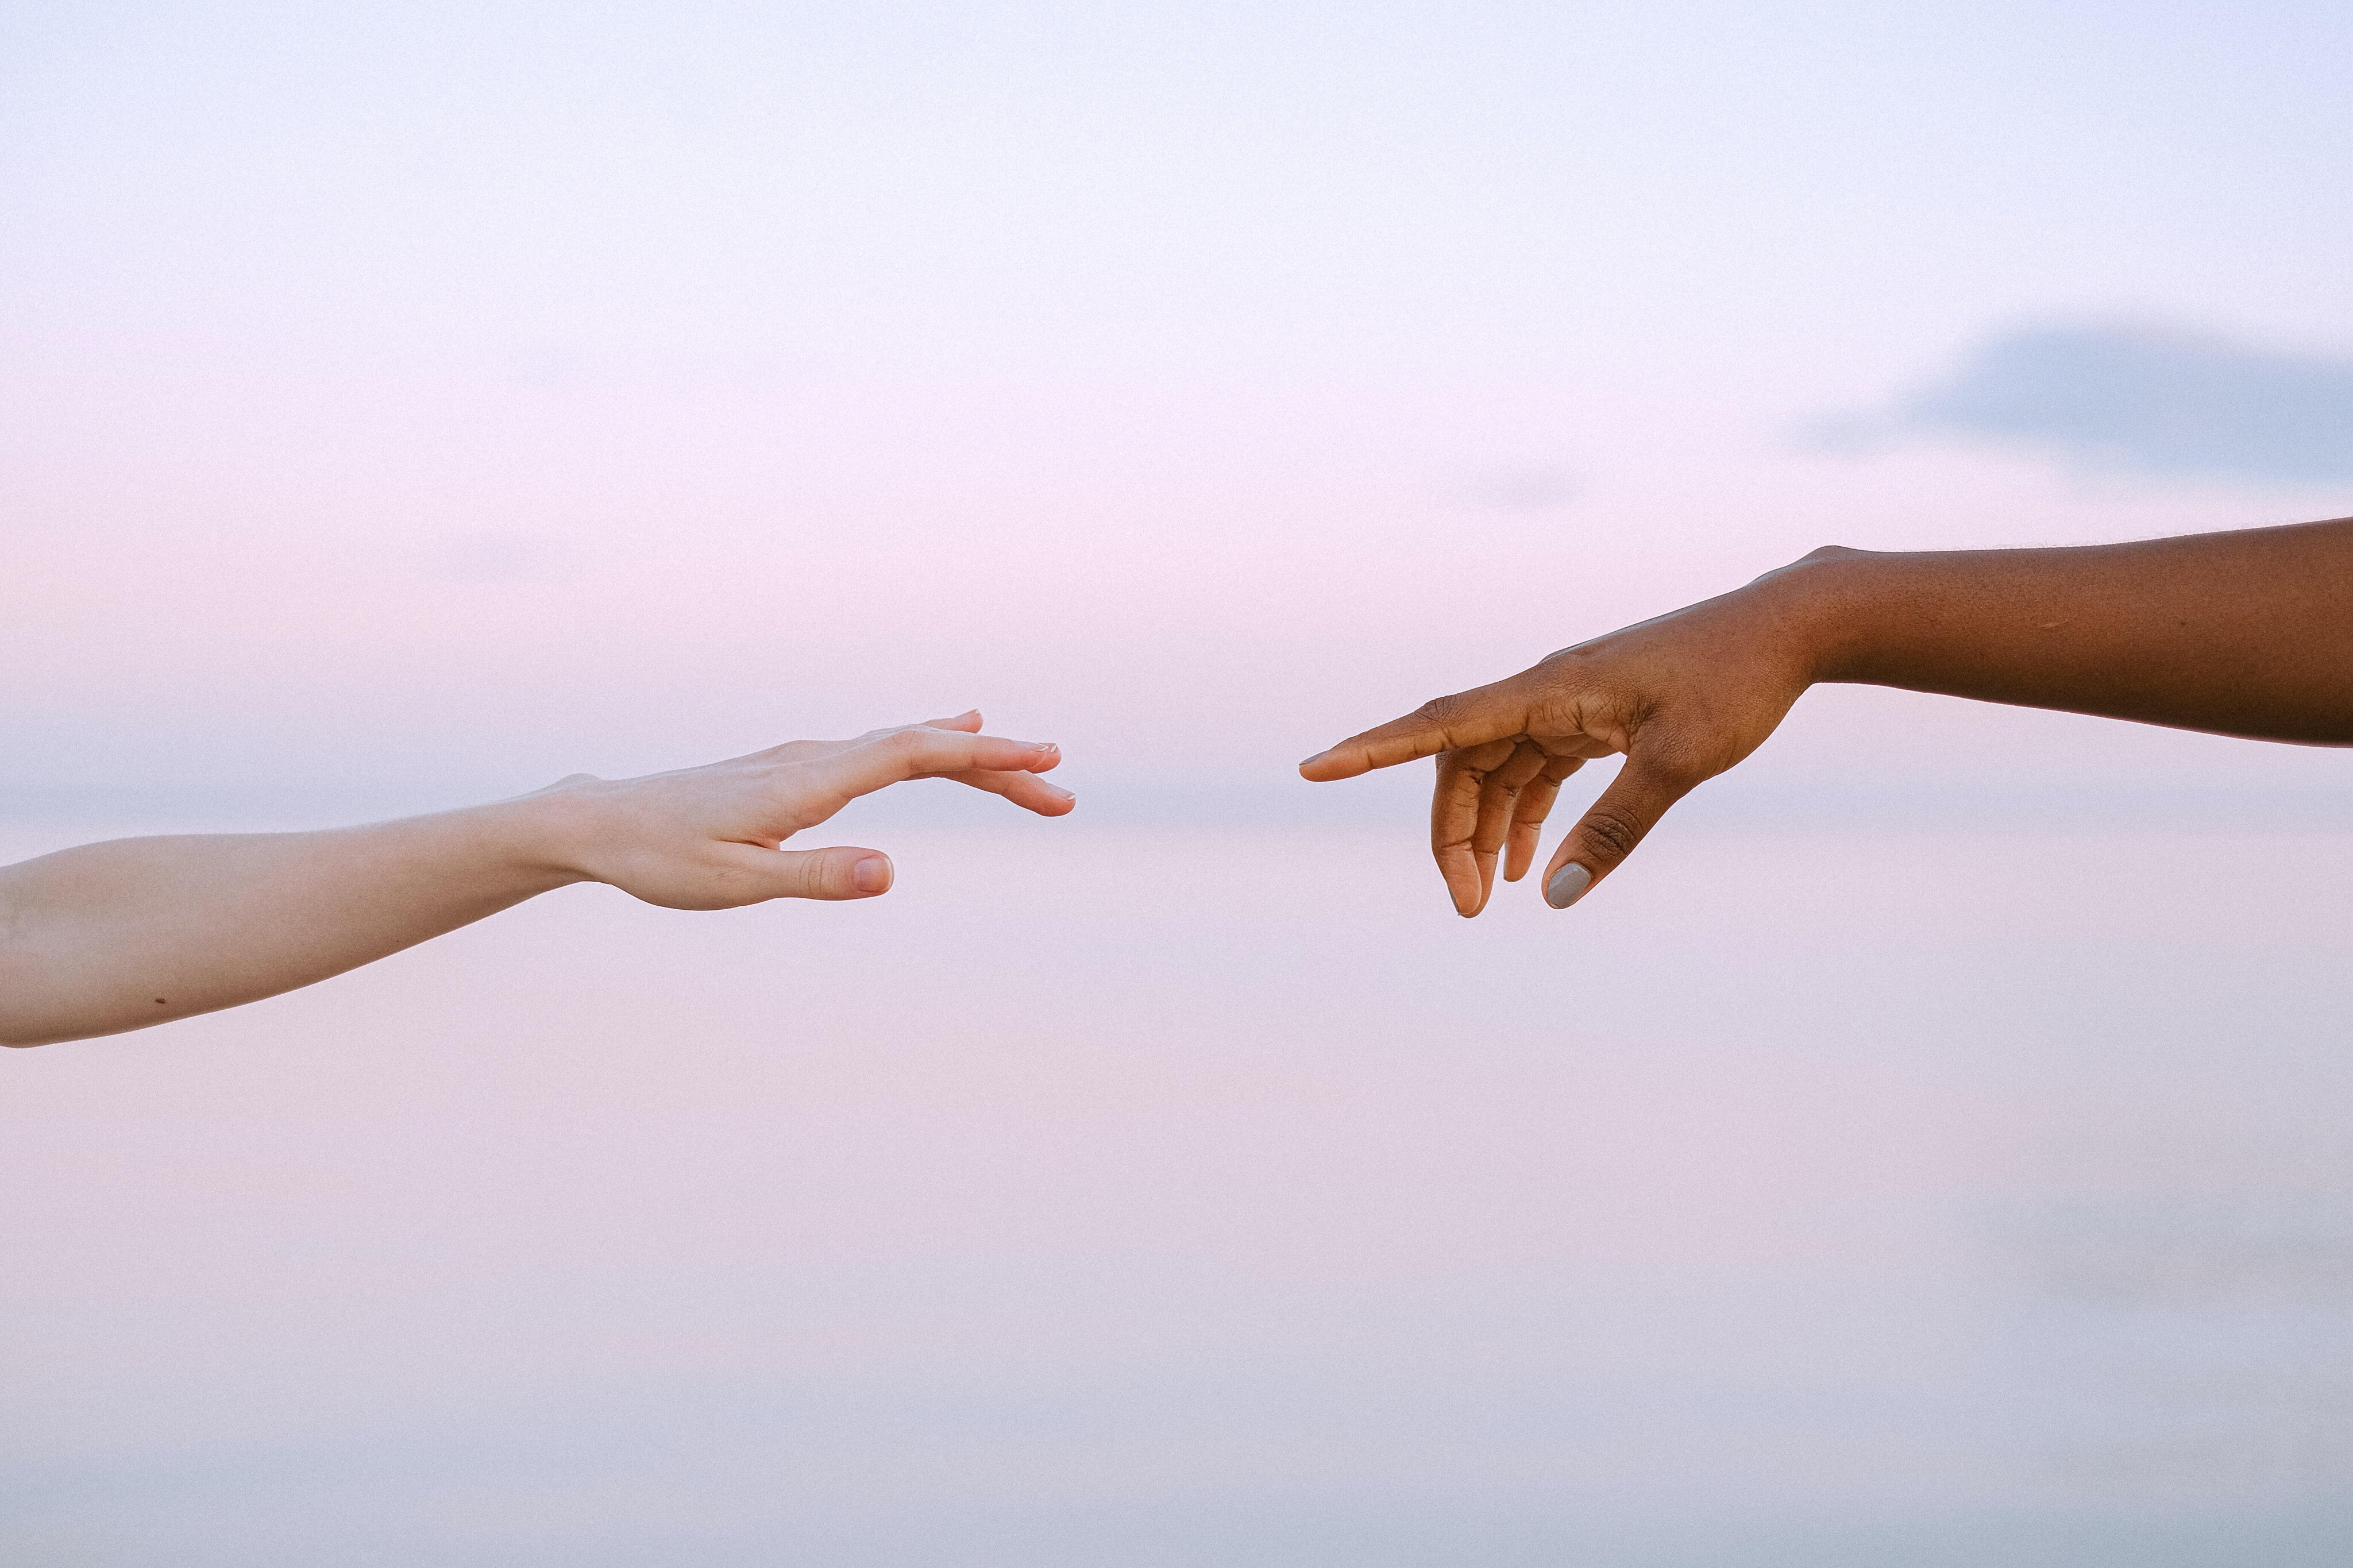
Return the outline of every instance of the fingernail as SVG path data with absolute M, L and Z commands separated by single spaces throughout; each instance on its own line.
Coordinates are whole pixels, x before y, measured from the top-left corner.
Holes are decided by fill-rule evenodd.
M 1592 879 L 1590 871 L 1581 865 L 1572 862 L 1563 867 L 1547 880 L 1545 889 L 1546 901 L 1554 909 L 1566 909 L 1577 900 L 1589 889 Z
M 1314 763 L 1328 753 L 1328 750 L 1317 752 L 1301 761 L 1296 766 L 1303 768 Z
M 1065 801 L 1075 800 L 1075 793 L 1048 784 L 1046 787 L 1055 798 Z
M 861 895 L 876 895 L 886 891 L 892 884 L 892 864 L 887 857 L 874 856 L 860 860 L 853 868 L 853 887 Z

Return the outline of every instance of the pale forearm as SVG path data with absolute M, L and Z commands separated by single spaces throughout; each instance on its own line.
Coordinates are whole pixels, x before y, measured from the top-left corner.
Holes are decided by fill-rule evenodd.
M 0 870 L 0 1045 L 28 1046 L 115 1033 L 273 995 L 366 963 L 572 881 L 606 882 L 648 902 L 681 910 L 725 910 L 775 899 L 849 900 L 876 897 L 892 887 L 892 862 L 880 851 L 844 846 L 787 850 L 784 843 L 861 796 L 914 778 L 955 780 L 1049 817 L 1067 814 L 1075 796 L 1038 776 L 1060 764 L 1057 746 L 983 734 L 977 710 L 952 718 L 877 731 L 847 742 L 800 741 L 703 766 L 617 781 L 580 774 L 516 800 L 396 822 L 317 833 L 128 839 L 75 848 Z
M 1905 553 L 1826 551 L 1757 586 L 1799 597 L 1816 633 L 1816 679 L 1890 686 L 2256 738 L 2324 744 L 2353 744 L 2353 519 L 2312 524 L 2084 548 Z
M 0 869 L 0 1044 L 28 1046 L 108 1034 L 238 1005 L 322 980 L 487 916 L 576 878 L 548 851 L 547 805 L 538 797 L 368 826 L 306 833 L 137 838 L 85 846 Z

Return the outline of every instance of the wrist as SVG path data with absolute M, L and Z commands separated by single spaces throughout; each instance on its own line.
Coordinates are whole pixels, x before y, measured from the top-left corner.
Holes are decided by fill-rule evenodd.
M 1764 597 L 1808 684 L 1866 681 L 1876 641 L 1877 617 L 1871 612 L 1882 595 L 1885 553 L 1826 545 L 1757 580 L 1749 588 Z
M 597 837 L 588 819 L 594 815 L 582 783 L 569 780 L 533 794 L 471 808 L 491 845 L 491 852 L 520 883 L 531 886 L 533 892 L 597 879 L 587 864 L 588 852 Z

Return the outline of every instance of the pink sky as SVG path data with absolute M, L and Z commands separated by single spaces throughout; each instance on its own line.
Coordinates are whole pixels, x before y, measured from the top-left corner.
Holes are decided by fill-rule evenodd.
M 1492 1562 L 1675 1549 L 1715 1568 L 1896 1561 L 1925 1529 L 2030 1562 L 2105 1542 L 2136 1568 L 2220 1531 L 2279 1568 L 2342 1556 L 2308 1520 L 2345 1503 L 2346 756 L 1863 690 L 1816 692 L 1767 750 L 1679 810 L 1618 879 L 1565 918 L 1522 888 L 1476 923 L 1453 918 L 1425 860 L 1419 772 L 1313 791 L 1292 764 L 1342 734 L 1835 542 L 1881 549 L 2073 542 L 2343 514 L 2343 494 L 2147 479 L 2038 453 L 1900 436 L 1836 443 L 2016 322 L 2159 321 L 2341 359 L 2353 345 L 2344 6 L 1250 5 L 530 6 L 14 5 L 0 31 L 0 856 L 124 831 L 341 821 L 964 710 L 1065 747 L 1081 815 L 1050 824 L 894 793 L 827 832 L 897 856 L 900 886 L 875 904 L 683 919 L 578 889 L 303 994 L 160 1030 L 0 1061 L 0 1561 L 246 1568 L 386 1562 L 1078 1564 Z

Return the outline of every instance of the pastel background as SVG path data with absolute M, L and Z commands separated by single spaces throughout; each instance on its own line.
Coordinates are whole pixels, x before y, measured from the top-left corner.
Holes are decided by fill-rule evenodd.
M 2353 121 L 2342 110 L 2353 18 L 2316 5 L 12 5 L 0 8 L 0 854 L 131 832 L 345 822 L 981 706 L 1002 731 L 1062 742 L 1079 814 L 1036 823 L 923 785 L 856 806 L 825 839 L 890 848 L 902 881 L 876 904 L 680 917 L 579 889 L 309 992 L 177 1026 L 0 1060 L 0 1564 L 1593 1565 L 2335 1565 L 2353 1548 L 2353 758 L 1874 691 L 1816 692 L 1763 754 L 1682 806 L 1605 895 L 1556 915 L 1524 889 L 1462 923 L 1424 861 L 1419 773 L 1311 789 L 1290 764 L 1342 734 L 1832 542 L 1889 548 L 2098 541 L 2353 511 Z

